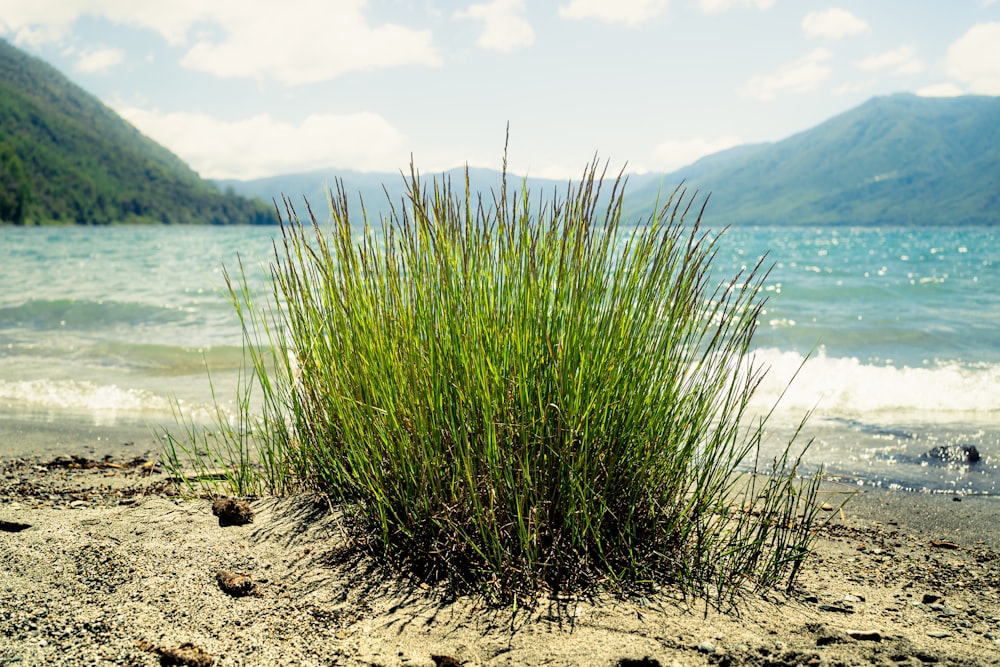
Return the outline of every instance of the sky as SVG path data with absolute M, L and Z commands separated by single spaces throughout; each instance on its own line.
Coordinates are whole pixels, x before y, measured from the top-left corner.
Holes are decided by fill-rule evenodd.
M 398 172 L 413 160 L 422 173 L 432 173 L 463 165 L 500 168 L 509 126 L 508 168 L 518 174 L 562 179 L 575 178 L 595 156 L 629 172 L 673 172 L 708 154 L 737 145 L 776 141 L 812 127 L 875 96 L 906 92 L 927 96 L 1000 95 L 1000 0 L 455 0 L 157 0 L 0 0 L 0 36 L 48 62 L 148 135 L 177 154 L 206 179 L 250 179 L 312 170 Z

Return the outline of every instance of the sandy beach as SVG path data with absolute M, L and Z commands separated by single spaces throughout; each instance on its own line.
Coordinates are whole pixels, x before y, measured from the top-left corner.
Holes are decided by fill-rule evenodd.
M 751 595 L 736 613 L 719 613 L 665 589 L 648 597 L 621 599 L 605 594 L 538 601 L 531 609 L 491 608 L 472 597 L 451 598 L 446 591 L 386 570 L 349 541 L 336 508 L 316 497 L 249 498 L 253 522 L 222 527 L 209 499 L 181 499 L 161 468 L 145 457 L 128 460 L 6 459 L 0 473 L 0 665 L 599 665 L 603 666 L 740 665 L 1000 665 L 1000 500 L 991 498 L 870 491 L 857 494 L 841 511 L 831 512 L 794 592 Z

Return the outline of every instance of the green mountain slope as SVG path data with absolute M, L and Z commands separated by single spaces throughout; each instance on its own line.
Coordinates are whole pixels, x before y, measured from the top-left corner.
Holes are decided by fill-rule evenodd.
M 903 93 L 871 100 L 816 127 L 776 143 L 739 146 L 706 157 L 678 171 L 664 175 L 648 174 L 629 177 L 625 207 L 626 219 L 646 219 L 660 195 L 667 196 L 682 180 L 689 193 L 712 194 L 707 214 L 712 224 L 855 224 L 859 225 L 1000 224 L 1000 97 L 925 98 Z M 226 181 L 221 184 L 241 193 L 268 199 L 289 195 L 298 206 L 306 195 L 318 216 L 325 216 L 324 185 L 339 176 L 351 197 L 352 215 L 359 215 L 358 194 L 363 198 L 370 216 L 386 210 L 385 184 L 394 202 L 403 194 L 403 177 L 398 173 L 364 173 L 330 170 L 247 181 Z M 474 168 L 470 173 L 473 190 L 487 192 L 499 182 L 499 172 Z M 566 181 L 529 179 L 528 186 L 538 195 L 565 194 Z M 460 169 L 445 173 L 458 183 Z
M 94 97 L 66 79 L 58 70 L 0 40 L 0 222 L 105 224 L 121 222 L 166 223 L 276 223 L 276 214 L 268 204 L 221 192 L 215 184 L 203 180 L 175 155 L 140 133 Z
M 760 145 L 707 168 L 700 162 L 662 178 L 665 187 L 686 179 L 688 188 L 712 194 L 708 211 L 713 221 L 726 224 L 991 224 L 1000 223 L 1000 97 L 926 98 L 901 94 L 873 99 L 814 128 L 772 144 Z M 630 205 L 636 211 L 652 204 L 657 186 L 648 186 L 631 192 Z

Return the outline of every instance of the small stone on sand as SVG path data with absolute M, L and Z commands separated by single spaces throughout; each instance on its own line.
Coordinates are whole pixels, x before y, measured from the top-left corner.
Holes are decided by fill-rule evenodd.
M 224 570 L 219 570 L 216 575 L 216 578 L 220 588 L 224 592 L 234 597 L 242 597 L 256 592 L 256 586 L 248 575 L 229 572 Z
M 214 501 L 212 507 L 213 514 L 218 517 L 220 527 L 243 525 L 253 521 L 253 511 L 248 502 L 244 500 L 239 500 L 227 498 L 221 498 Z
M 160 664 L 166 666 L 197 667 L 210 667 L 214 662 L 214 656 L 206 652 L 202 649 L 190 643 L 183 643 L 179 647 L 173 648 L 161 648 L 156 651 L 161 655 Z

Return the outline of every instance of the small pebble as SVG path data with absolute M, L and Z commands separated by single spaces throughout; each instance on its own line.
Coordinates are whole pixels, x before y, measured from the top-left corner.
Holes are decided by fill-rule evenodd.
M 227 498 L 221 498 L 214 501 L 212 505 L 212 511 L 214 515 L 218 517 L 220 527 L 244 525 L 253 521 L 254 512 L 247 501 Z
M 216 573 L 216 579 L 221 590 L 231 596 L 236 597 L 240 597 L 252 594 L 256 592 L 256 587 L 250 577 L 244 574 L 239 574 L 221 570 Z
M 948 607 L 942 604 L 938 603 L 928 604 L 928 608 L 938 613 L 943 616 L 954 616 L 958 614 L 957 610 Z
M 823 611 L 840 613 L 847 614 L 851 614 L 855 613 L 853 609 L 837 605 L 822 604 L 818 606 L 819 610 Z

